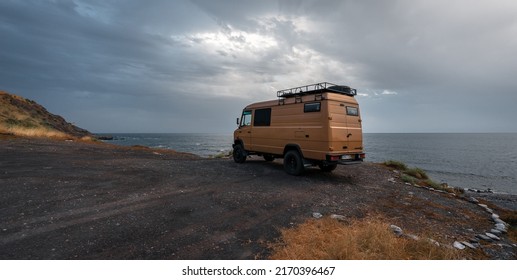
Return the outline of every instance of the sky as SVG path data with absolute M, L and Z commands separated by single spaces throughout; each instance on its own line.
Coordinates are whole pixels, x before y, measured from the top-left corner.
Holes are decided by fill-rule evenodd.
M 327 81 L 357 88 L 364 132 L 517 132 L 517 40 L 517 1 L 512 0 L 364 1 L 209 1 L 130 0 L 104 1 L 50 1 L 38 0 L 18 1 L 0 0 L 0 89 L 34 100 L 70 122 L 95 133 L 197 132 L 230 133 L 236 128 L 235 120 L 247 104 L 276 98 L 276 90 Z

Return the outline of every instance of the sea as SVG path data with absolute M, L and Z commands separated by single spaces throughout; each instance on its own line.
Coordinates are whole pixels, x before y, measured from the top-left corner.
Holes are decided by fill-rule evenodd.
M 517 133 L 364 133 L 364 144 L 367 162 L 383 162 L 389 160 L 394 160 L 403 162 L 410 167 L 418 167 L 426 171 L 433 180 L 457 187 L 484 190 L 490 189 L 495 192 L 517 194 Z M 208 157 L 223 153 L 227 153 L 231 150 L 232 134 L 158 133 L 142 134 L 114 133 L 116 134 L 99 134 L 114 136 L 110 143 L 127 146 L 140 145 L 156 148 L 163 148 L 196 154 L 203 157 Z

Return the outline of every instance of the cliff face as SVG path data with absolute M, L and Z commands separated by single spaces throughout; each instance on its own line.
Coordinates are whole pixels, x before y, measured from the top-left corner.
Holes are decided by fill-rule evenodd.
M 33 101 L 19 96 L 0 91 L 0 133 L 8 133 L 23 136 L 50 137 L 92 137 L 93 135 L 88 131 L 78 127 L 68 122 L 62 117 L 48 112 L 44 107 Z

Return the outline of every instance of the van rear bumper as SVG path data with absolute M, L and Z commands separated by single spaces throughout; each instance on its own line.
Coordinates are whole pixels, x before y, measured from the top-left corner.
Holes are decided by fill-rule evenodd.
M 342 165 L 357 164 L 363 162 L 363 161 L 365 157 L 365 153 L 360 153 L 356 154 L 341 154 L 343 155 L 327 154 L 326 157 L 326 162 L 330 164 L 344 164 Z

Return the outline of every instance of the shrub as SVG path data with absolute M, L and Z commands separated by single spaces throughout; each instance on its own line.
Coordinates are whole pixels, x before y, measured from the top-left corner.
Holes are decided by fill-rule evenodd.
M 389 160 L 390 161 L 385 161 L 383 164 L 389 167 L 399 170 L 406 170 L 407 168 L 406 164 L 403 164 L 405 163 L 399 161 Z
M 407 169 L 404 171 L 405 173 L 418 179 L 429 179 L 428 175 L 426 174 L 424 170 L 414 167 L 416 168 Z
M 413 184 L 417 184 L 418 183 L 418 179 L 417 181 L 414 177 L 409 176 L 405 174 L 404 173 L 401 177 L 402 181 L 405 182 Z

